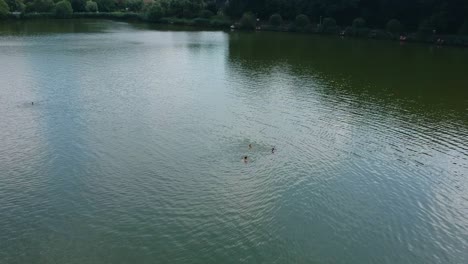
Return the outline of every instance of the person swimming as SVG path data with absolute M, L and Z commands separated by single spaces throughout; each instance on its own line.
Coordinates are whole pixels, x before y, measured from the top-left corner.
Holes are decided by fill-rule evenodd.
M 34 105 L 34 102 L 31 102 L 32 105 Z
M 244 163 L 248 163 L 248 156 L 244 156 L 242 160 Z
M 274 146 L 271 150 L 272 154 L 274 154 L 276 150 Z
M 252 145 L 250 143 L 249 145 L 249 149 L 252 149 Z

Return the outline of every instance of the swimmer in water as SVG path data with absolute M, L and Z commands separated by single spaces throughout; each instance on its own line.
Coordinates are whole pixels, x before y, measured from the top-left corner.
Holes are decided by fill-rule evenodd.
M 32 105 L 34 105 L 34 102 L 31 102 Z
M 272 154 L 274 154 L 276 149 L 275 148 L 274 146 L 271 150 Z
M 249 145 L 249 149 L 252 149 L 252 145 L 250 143 Z
M 242 160 L 244 163 L 248 163 L 248 157 L 246 156 L 244 156 Z

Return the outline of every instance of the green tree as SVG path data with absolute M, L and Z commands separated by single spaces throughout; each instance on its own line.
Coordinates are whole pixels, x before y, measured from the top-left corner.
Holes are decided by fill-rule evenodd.
M 84 12 L 85 10 L 85 8 L 86 0 L 71 0 L 71 4 L 72 8 L 75 12 Z
M 143 0 L 129 0 L 127 3 L 127 5 L 130 11 L 137 12 L 141 11 L 143 7 Z
M 352 27 L 356 29 L 360 28 L 364 28 L 366 26 L 366 22 L 364 18 L 360 17 L 355 19 L 354 18 L 352 25 Z
M 169 16 L 173 16 L 182 17 L 183 13 L 184 5 L 184 0 L 172 0 L 169 2 L 169 6 L 166 11 Z
M 418 33 L 420 37 L 427 37 L 433 35 L 436 30 L 434 26 L 429 19 L 426 19 L 421 22 L 418 28 Z
M 202 10 L 200 13 L 200 17 L 202 18 L 209 19 L 214 16 L 214 13 L 212 11 L 208 10 Z
M 299 14 L 301 15 L 297 15 L 295 19 L 295 25 L 300 28 L 303 28 L 310 24 L 310 20 L 309 20 L 308 16 L 307 16 L 303 14 Z
M 218 8 L 215 0 L 208 0 L 206 1 L 205 2 L 205 9 L 210 11 L 214 14 L 216 14 L 218 10 Z
M 85 10 L 88 12 L 98 12 L 98 6 L 96 2 L 92 1 L 87 1 L 85 6 Z
M 25 9 L 25 5 L 23 1 L 24 0 L 5 0 L 5 1 L 9 7 L 9 10 L 12 12 L 18 11 L 19 12 L 23 12 Z
M 164 15 L 164 12 L 159 2 L 156 2 L 152 4 L 151 5 L 147 11 L 146 16 L 147 20 L 152 22 L 156 22 L 160 20 Z
M 58 2 L 55 7 L 55 16 L 59 18 L 69 18 L 72 16 L 73 10 L 70 2 L 66 0 L 61 0 L 63 1 Z
M 461 26 L 458 32 L 461 35 L 468 35 L 468 20 L 466 20 Z
M 0 0 L 0 19 L 5 19 L 8 14 L 10 10 L 8 5 L 4 0 Z
M 250 13 L 244 13 L 240 21 L 240 27 L 243 29 L 255 29 L 256 23 L 256 18 L 254 14 Z
M 114 9 L 117 10 L 124 10 L 127 6 L 127 0 L 114 0 Z
M 51 12 L 53 11 L 55 6 L 53 1 L 51 0 L 35 0 L 32 2 L 28 2 L 26 5 L 25 11 L 28 12 Z
M 392 19 L 387 22 L 386 27 L 387 31 L 392 33 L 395 34 L 400 34 L 403 29 L 403 27 L 400 21 L 396 19 Z
M 293 20 L 298 14 L 306 14 L 310 19 L 319 20 L 320 16 L 329 17 L 333 17 L 337 19 L 339 24 L 347 23 L 357 17 L 362 17 L 366 23 L 366 27 L 374 27 L 385 26 L 389 18 L 397 17 L 407 29 L 417 31 L 418 25 L 426 19 L 430 19 L 434 27 L 441 33 L 455 33 L 464 22 L 467 16 L 468 6 L 468 0 L 227 0 L 216 0 L 219 9 L 219 3 L 225 3 L 224 8 L 224 13 L 232 18 L 240 18 L 244 12 L 251 12 L 263 19 L 268 19 L 271 14 L 278 13 L 286 20 Z M 213 3 L 214 0 L 206 0 L 205 3 Z
M 276 13 L 272 15 L 271 15 L 269 19 L 269 24 L 275 27 L 280 27 L 283 22 L 283 20 L 280 14 Z
M 97 6 L 98 4 L 98 9 L 103 12 L 110 12 L 115 10 L 115 1 L 113 0 L 96 0 Z
M 323 20 L 323 26 L 325 30 L 328 30 L 336 27 L 337 26 L 336 21 L 334 18 L 328 17 L 324 19 Z
M 245 5 L 244 1 L 240 0 L 229 0 L 227 3 L 226 7 L 225 5 L 225 13 L 229 16 L 233 18 L 237 18 L 241 16 L 245 10 Z

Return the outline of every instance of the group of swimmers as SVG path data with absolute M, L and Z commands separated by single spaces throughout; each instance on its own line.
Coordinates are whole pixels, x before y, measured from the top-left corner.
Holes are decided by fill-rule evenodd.
M 248 156 L 244 156 L 242 159 L 242 160 L 244 163 L 248 163 Z M 276 150 L 276 149 L 274 146 L 271 150 L 271 153 L 274 154 Z M 250 144 L 248 145 L 249 149 L 252 149 L 252 144 Z

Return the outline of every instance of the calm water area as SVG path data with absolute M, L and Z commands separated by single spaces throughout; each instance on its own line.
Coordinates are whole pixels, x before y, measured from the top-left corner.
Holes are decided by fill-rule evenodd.
M 291 33 L 200 31 L 188 28 L 172 28 L 135 23 L 85 19 L 81 20 L 37 20 L 1 22 L 0 27 L 0 264 L 35 263 L 109 264 L 140 263 L 415 263 L 468 263 L 468 49 L 382 41 L 347 39 Z M 240 161 L 245 154 L 250 158 L 248 164 Z

